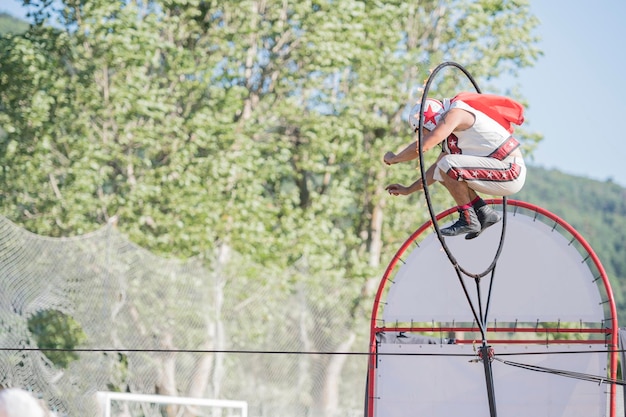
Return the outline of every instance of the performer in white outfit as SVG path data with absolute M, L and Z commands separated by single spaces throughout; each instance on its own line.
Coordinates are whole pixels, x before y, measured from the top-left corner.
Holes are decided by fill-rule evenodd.
M 436 163 L 427 170 L 425 175 L 428 185 L 438 181 L 446 187 L 455 200 L 460 214 L 459 220 L 451 226 L 440 230 L 444 236 L 465 234 L 466 239 L 475 238 L 488 227 L 500 221 L 500 215 L 484 203 L 477 192 L 498 196 L 507 196 L 518 192 L 525 182 L 526 170 L 518 141 L 512 136 L 513 130 L 511 123 L 520 125 L 523 121 L 523 107 L 514 100 L 501 96 L 471 93 L 460 93 L 452 99 L 441 101 L 427 98 L 424 116 L 422 143 L 423 153 L 438 145 L 442 144 L 442 151 Z M 387 152 L 384 157 L 384 162 L 389 165 L 413 160 L 418 157 L 417 143 L 413 142 L 399 153 Z M 408 187 L 398 184 L 390 184 L 386 189 L 393 195 L 407 195 L 424 188 L 420 178 Z M 409 123 L 416 133 L 419 126 L 420 103 L 411 108 Z

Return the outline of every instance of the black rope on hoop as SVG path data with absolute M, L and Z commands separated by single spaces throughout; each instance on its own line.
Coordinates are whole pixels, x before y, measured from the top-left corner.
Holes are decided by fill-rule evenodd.
M 503 247 L 505 236 L 507 220 L 507 196 L 502 197 L 503 212 L 502 229 L 498 248 L 492 262 L 488 268 L 481 273 L 472 273 L 463 268 L 458 262 L 447 245 L 439 227 L 432 203 L 425 175 L 423 154 L 422 147 L 422 134 L 424 119 L 424 110 L 430 87 L 436 75 L 444 68 L 450 66 L 455 67 L 461 71 L 469 80 L 473 85 L 477 92 L 481 93 L 480 89 L 472 76 L 464 67 L 457 63 L 449 61 L 438 65 L 431 73 L 424 87 L 421 103 L 419 116 L 418 135 L 418 144 L 417 148 L 419 159 L 420 171 L 424 193 L 432 223 L 438 238 L 448 258 L 455 269 L 464 292 L 476 321 L 479 325 L 483 340 L 485 340 L 487 310 L 489 308 L 495 268 Z M 476 280 L 477 287 L 479 279 L 491 273 L 491 278 L 485 312 L 483 318 L 482 304 L 479 299 L 479 312 L 477 313 L 461 275 L 461 273 Z
M 423 155 L 422 148 L 422 132 L 424 116 L 424 109 L 430 86 L 438 72 L 444 68 L 450 66 L 455 67 L 462 71 L 471 82 L 478 93 L 482 93 L 474 79 L 468 71 L 458 63 L 452 62 L 444 62 L 436 67 L 430 75 L 424 87 L 420 108 L 418 134 L 418 149 L 420 170 L 424 193 L 432 222 L 439 240 L 443 248 L 454 267 L 468 276 L 477 279 L 481 278 L 485 276 L 494 269 L 502 250 L 506 230 L 507 212 L 507 197 L 503 196 L 503 220 L 502 231 L 498 248 L 491 264 L 486 270 L 478 274 L 467 271 L 458 263 L 445 242 L 440 230 L 433 208 L 432 203 L 425 176 Z

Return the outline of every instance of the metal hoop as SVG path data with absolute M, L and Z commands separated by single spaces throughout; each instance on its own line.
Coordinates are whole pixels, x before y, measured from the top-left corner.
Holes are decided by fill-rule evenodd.
M 493 260 L 490 266 L 486 270 L 479 274 L 472 273 L 464 269 L 458 262 L 449 249 L 441 232 L 433 208 L 423 167 L 424 165 L 422 146 L 422 133 L 424 117 L 424 109 L 431 85 L 436 75 L 444 68 L 450 66 L 455 67 L 464 73 L 473 85 L 477 92 L 481 93 L 480 89 L 472 76 L 464 67 L 457 63 L 449 61 L 440 64 L 431 73 L 424 87 L 424 91 L 422 96 L 419 117 L 417 150 L 418 150 L 421 179 L 422 179 L 423 189 L 430 215 L 432 224 L 436 232 L 438 238 L 443 248 L 454 267 L 466 275 L 478 280 L 494 270 L 502 250 L 503 246 L 506 228 L 507 210 L 507 198 L 503 197 L 502 201 L 503 207 L 503 219 L 501 236 L 499 245 Z

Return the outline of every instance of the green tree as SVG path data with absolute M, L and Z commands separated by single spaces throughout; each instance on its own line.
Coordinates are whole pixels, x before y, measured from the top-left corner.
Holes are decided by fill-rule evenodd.
M 465 65 L 480 82 L 534 63 L 538 55 L 532 31 L 537 24 L 526 1 L 508 0 L 400 2 L 328 1 L 228 1 L 174 0 L 146 2 L 65 1 L 59 14 L 44 2 L 37 4 L 36 24 L 20 37 L 3 38 L 0 60 L 0 124 L 8 133 L 0 142 L 1 213 L 35 232 L 56 237 L 86 233 L 117 215 L 120 229 L 137 243 L 156 252 L 179 256 L 237 251 L 252 261 L 280 268 L 305 265 L 291 284 L 307 286 L 309 306 L 324 311 L 327 286 L 338 285 L 355 300 L 348 308 L 355 321 L 335 323 L 329 310 L 330 325 L 354 341 L 356 319 L 365 315 L 382 259 L 389 259 L 401 241 L 428 217 L 419 196 L 394 200 L 383 192 L 387 182 L 412 181 L 418 173 L 411 169 L 390 169 L 380 162 L 384 151 L 397 148 L 413 139 L 403 120 L 407 105 L 419 98 L 419 89 L 431 68 L 443 60 L 455 60 Z M 335 389 L 342 367 L 339 356 L 327 368 L 325 392 L 314 393 L 327 411 L 336 407 Z M 433 94 L 451 96 L 459 87 L 472 88 L 457 73 L 447 73 L 434 85 Z M 219 272 L 228 261 L 228 256 L 208 257 Z M 46 25 L 46 13 L 53 13 L 61 23 L 54 28 Z M 440 189 L 433 190 L 438 205 L 451 201 Z M 332 347 L 337 350 L 349 349 L 348 343 Z
M 28 329 L 33 335 L 39 348 L 44 349 L 43 352 L 53 364 L 64 369 L 73 361 L 78 359 L 78 355 L 71 350 L 77 347 L 86 340 L 86 336 L 81 327 L 72 317 L 57 310 L 43 310 L 30 317 L 28 321 Z

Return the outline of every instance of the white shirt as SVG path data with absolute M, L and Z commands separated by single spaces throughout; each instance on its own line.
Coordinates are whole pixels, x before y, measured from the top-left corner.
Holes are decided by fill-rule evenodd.
M 475 122 L 470 128 L 460 131 L 455 131 L 448 139 L 443 142 L 443 147 L 446 152 L 453 154 L 460 154 L 479 156 L 488 156 L 508 139 L 511 135 L 504 127 L 483 113 L 477 110 L 460 100 L 456 100 L 450 104 L 450 109 L 459 108 L 467 111 L 471 113 L 475 116 Z

